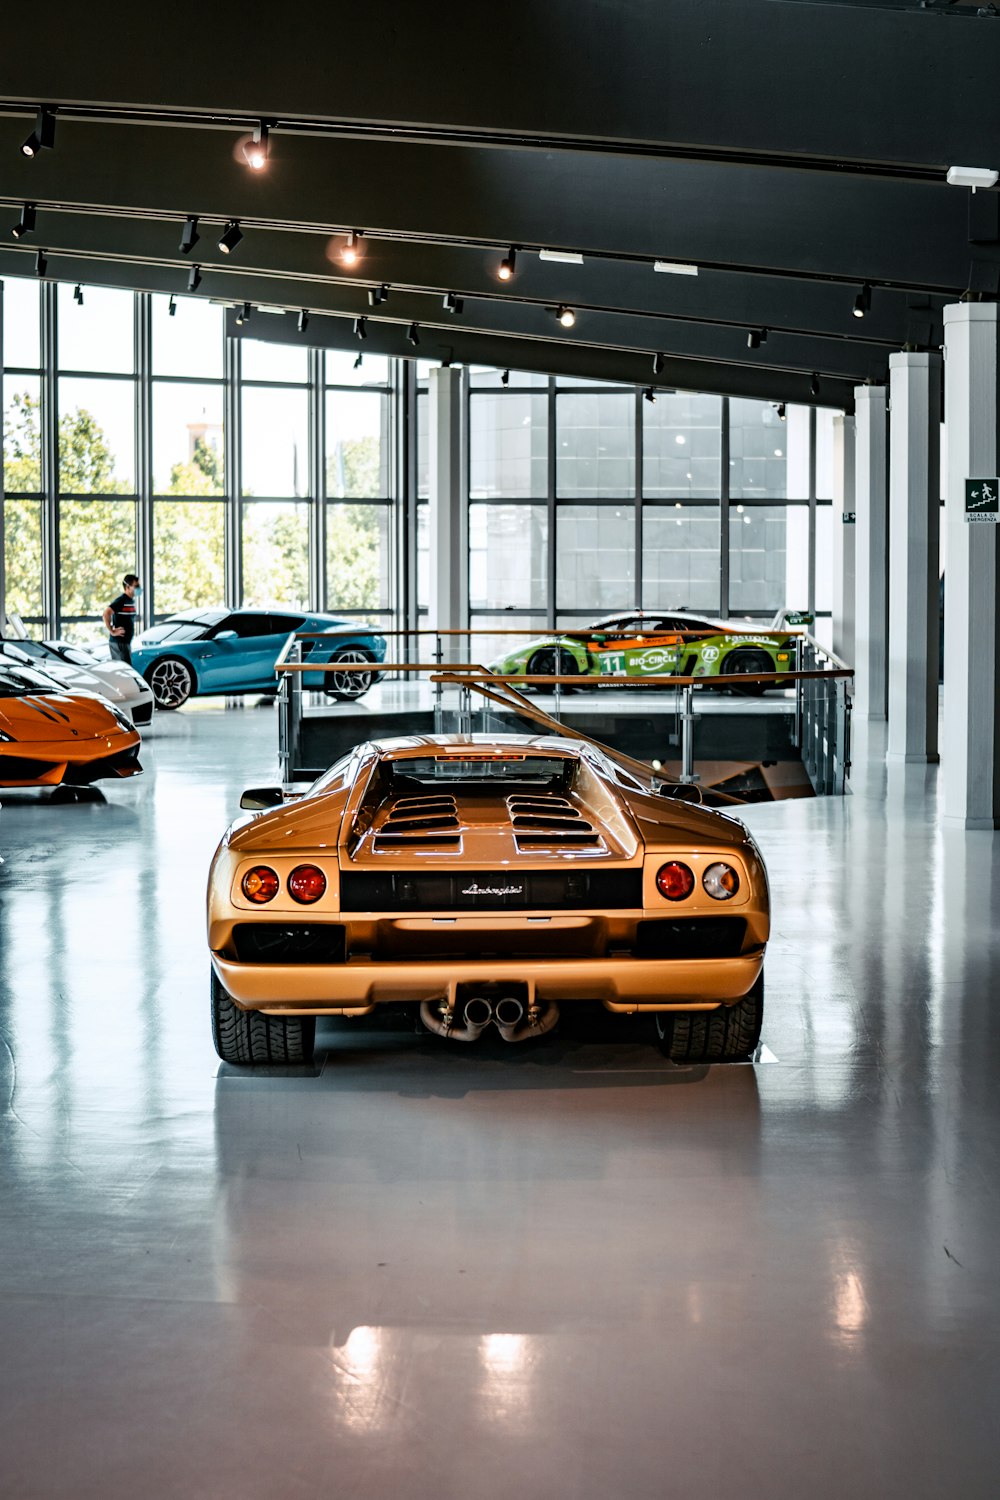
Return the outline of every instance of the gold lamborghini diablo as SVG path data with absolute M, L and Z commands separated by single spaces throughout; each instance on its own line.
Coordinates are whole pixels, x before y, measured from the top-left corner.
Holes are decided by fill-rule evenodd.
M 208 895 L 214 1040 L 221 1058 L 235 1064 L 306 1061 L 312 1053 L 316 1016 L 365 1017 L 381 1006 L 411 1008 L 428 1030 L 450 1040 L 473 1041 L 492 1025 L 507 1042 L 537 1037 L 555 1026 L 561 1006 L 593 1000 L 620 1016 L 652 1012 L 663 1051 L 681 1061 L 732 1060 L 750 1055 L 758 1042 L 763 1004 L 762 966 L 769 925 L 767 878 L 760 855 L 743 825 L 727 815 L 666 796 L 650 774 L 647 784 L 606 750 L 564 737 L 419 736 L 362 744 L 298 797 L 271 791 L 246 793 L 242 805 L 255 810 L 228 830 L 212 862 Z

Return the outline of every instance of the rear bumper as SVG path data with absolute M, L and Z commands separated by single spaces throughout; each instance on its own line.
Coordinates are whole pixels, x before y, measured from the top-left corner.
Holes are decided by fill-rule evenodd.
M 367 1014 L 378 1005 L 446 999 L 453 1002 L 458 985 L 511 983 L 528 987 L 529 1001 L 599 1001 L 615 1012 L 712 1009 L 737 1002 L 754 986 L 763 965 L 763 947 L 727 959 L 638 959 L 627 957 L 546 960 L 442 959 L 373 962 L 354 958 L 342 964 L 243 964 L 214 951 L 210 957 L 219 980 L 238 1006 L 271 1014 Z

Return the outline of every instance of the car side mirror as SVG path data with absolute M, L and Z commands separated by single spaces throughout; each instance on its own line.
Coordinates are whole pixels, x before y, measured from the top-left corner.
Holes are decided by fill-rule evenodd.
M 238 639 L 237 632 L 230 630 L 226 630 L 216 634 L 213 638 L 216 642 L 226 642 L 233 641 Z
M 281 788 L 253 788 L 245 790 L 240 799 L 240 807 L 245 810 L 262 810 L 281 806 L 285 801 Z

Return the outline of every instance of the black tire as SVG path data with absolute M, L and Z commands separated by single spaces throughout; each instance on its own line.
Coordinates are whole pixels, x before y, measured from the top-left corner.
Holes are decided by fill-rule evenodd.
M 535 651 L 526 663 L 525 670 L 528 675 L 546 675 L 575 676 L 579 675 L 579 665 L 575 657 L 563 646 L 551 646 Z M 539 685 L 536 691 L 543 692 L 555 692 L 555 684 L 550 685 Z M 562 691 L 574 691 L 574 689 L 566 687 Z
M 172 710 L 181 707 L 195 693 L 197 684 L 193 670 L 187 662 L 178 657 L 166 656 L 160 658 L 146 670 L 145 679 L 152 691 L 157 708 L 163 710 Z
M 213 1040 L 217 1054 L 225 1062 L 240 1066 L 253 1066 L 259 1064 L 304 1064 L 310 1062 L 314 1053 L 316 1021 L 314 1017 L 270 1016 L 257 1011 L 242 1011 L 224 989 L 213 970 L 211 978 L 211 999 Z
M 752 1055 L 759 1041 L 763 1016 L 764 980 L 762 972 L 751 991 L 734 1005 L 707 1012 L 657 1012 L 655 1017 L 659 1048 L 665 1056 L 678 1063 L 694 1064 L 745 1060 Z
M 328 672 L 324 674 L 325 684 L 324 690 L 329 697 L 344 701 L 351 701 L 359 698 L 370 689 L 376 677 L 376 673 L 352 672 Z M 329 659 L 330 665 L 339 662 L 357 664 L 376 661 L 371 652 L 360 646 L 345 646 L 334 652 Z
M 740 674 L 750 675 L 773 672 L 774 668 L 772 661 L 765 653 L 756 650 L 738 649 L 729 653 L 722 662 L 720 669 L 721 675 Z M 752 682 L 742 686 L 729 685 L 735 693 L 746 695 L 760 695 L 766 692 L 771 685 L 767 683 Z

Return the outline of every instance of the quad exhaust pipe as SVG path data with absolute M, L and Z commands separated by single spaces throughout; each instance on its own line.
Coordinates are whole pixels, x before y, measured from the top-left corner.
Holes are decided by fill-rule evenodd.
M 464 1042 L 474 1042 L 492 1022 L 505 1042 L 517 1042 L 545 1034 L 554 1027 L 559 1015 L 559 1005 L 552 1000 L 539 1007 L 527 1008 L 517 995 L 506 995 L 494 1001 L 485 996 L 472 996 L 464 1002 L 459 1024 L 456 1007 L 450 1010 L 437 1008 L 440 1003 L 426 1000 L 420 1006 L 421 1019 L 428 1029 L 447 1039 Z

